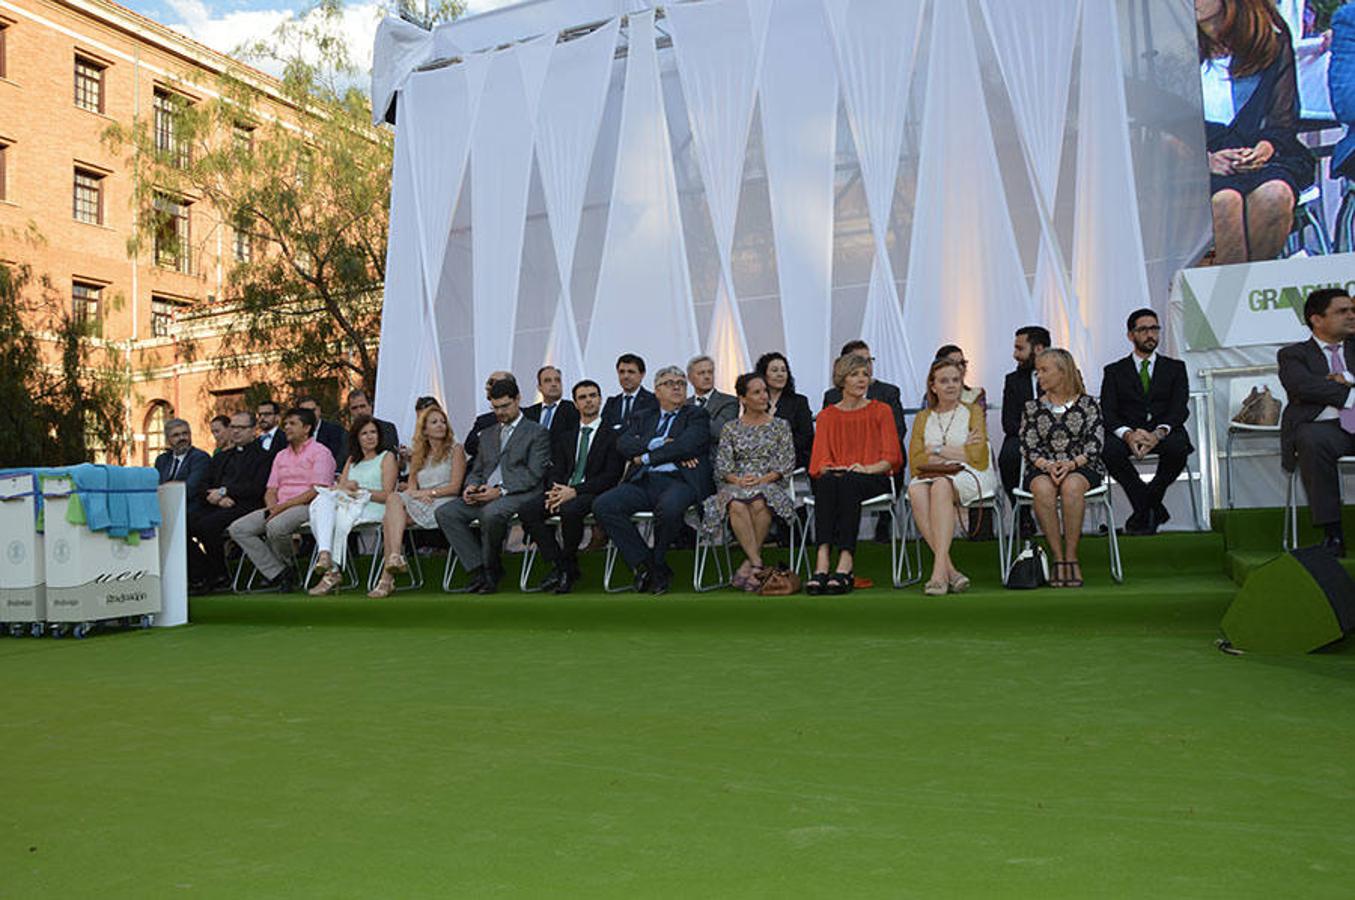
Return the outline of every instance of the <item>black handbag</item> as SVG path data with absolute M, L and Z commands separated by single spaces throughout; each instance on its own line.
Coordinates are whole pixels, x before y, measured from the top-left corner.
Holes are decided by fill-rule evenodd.
M 1005 584 L 1006 588 L 1019 590 L 1040 588 L 1048 583 L 1049 570 L 1047 557 L 1041 548 L 1028 540 L 1009 568 Z

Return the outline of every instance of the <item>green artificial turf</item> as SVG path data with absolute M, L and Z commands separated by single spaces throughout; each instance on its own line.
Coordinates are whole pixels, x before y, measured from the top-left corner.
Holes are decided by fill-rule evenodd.
M 1346 897 L 1351 895 L 1355 655 L 1341 650 L 1297 657 L 1224 656 L 1212 644 L 1235 587 L 1222 572 L 1223 537 L 1215 533 L 1124 540 L 1127 583 L 1109 584 L 1102 540 L 1088 543 L 1087 589 L 1008 592 L 997 587 L 992 543 L 959 548 L 977 589 L 957 598 L 878 589 L 843 598 L 751 598 L 723 592 L 701 595 L 450 596 L 430 591 L 391 598 L 218 597 L 194 600 L 190 627 L 68 641 L 0 639 L 0 897 L 626 897 L 943 896 Z M 875 549 L 860 568 L 880 580 L 883 560 Z

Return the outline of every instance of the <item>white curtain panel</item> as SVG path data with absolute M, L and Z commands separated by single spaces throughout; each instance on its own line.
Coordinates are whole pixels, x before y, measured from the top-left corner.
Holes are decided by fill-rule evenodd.
M 918 378 L 913 362 L 927 352 L 923 348 L 914 353 L 899 305 L 897 287 L 888 252 L 887 234 L 898 172 L 910 80 L 920 34 L 925 0 L 824 0 L 833 37 L 839 77 L 864 184 L 875 251 L 861 334 L 877 358 L 874 369 L 876 378 L 905 386 L 907 397 L 917 393 Z M 951 6 L 950 0 L 942 0 L 940 7 Z
M 1078 117 L 1078 148 L 1072 270 L 1075 291 L 1080 302 L 1082 323 L 1090 331 L 1090 345 L 1079 359 L 1086 361 L 1084 375 L 1089 388 L 1099 388 L 1102 364 L 1128 352 L 1123 321 L 1131 309 L 1151 305 L 1147 279 L 1125 99 L 1117 13 L 1113 0 L 1084 0 Z
M 968 375 L 972 384 L 997 385 L 1010 365 L 1007 351 L 1014 329 L 1036 321 L 1012 225 L 993 140 L 967 2 L 941 2 L 934 5 L 916 203 L 904 313 L 905 331 L 914 342 L 916 366 L 904 397 L 910 400 L 923 396 L 927 368 L 937 347 L 956 342 L 975 363 Z
M 476 371 L 511 370 L 512 366 L 518 290 L 535 127 L 517 57 L 523 47 L 493 55 L 481 105 L 493 113 L 476 119 L 471 155 L 470 184 L 472 193 L 473 299 Z
M 551 56 L 537 115 L 536 154 L 559 279 L 559 290 L 544 362 L 561 368 L 568 385 L 584 377 L 583 355 L 571 291 L 572 271 L 589 174 L 605 106 L 620 20 L 616 18 L 587 36 L 556 45 Z
M 1033 295 L 1040 319 L 1050 328 L 1056 343 L 1078 354 L 1086 351 L 1087 334 L 1080 322 L 1064 253 L 1053 220 L 1063 149 L 1072 67 L 1083 0 L 979 0 L 1010 100 L 1039 218 L 1040 239 Z
M 761 56 L 760 40 L 765 30 L 756 35 L 747 0 L 708 0 L 668 7 L 667 20 L 672 32 L 673 48 L 681 79 L 698 162 L 717 245 L 720 275 L 706 351 L 716 360 L 716 381 L 722 389 L 732 390 L 736 377 L 750 368 L 746 338 L 734 288 L 731 256 L 758 78 L 757 63 Z
M 662 94 L 653 10 L 629 17 L 629 44 L 616 165 L 598 286 L 585 349 L 586 370 L 596 377 L 612 371 L 617 354 L 632 351 L 646 359 L 651 372 L 668 363 L 682 364 L 699 350 L 698 331 L 693 309 L 687 255 Z
M 411 398 L 426 394 L 442 397 L 436 344 L 437 324 L 428 317 L 429 305 L 426 301 L 415 201 L 414 168 L 409 158 L 410 129 L 401 129 L 396 133 L 390 210 L 390 230 L 387 249 L 385 292 L 381 323 L 382 349 L 378 358 L 377 382 L 380 387 L 374 398 L 375 414 L 395 423 L 402 436 L 411 435 L 415 420 Z
M 832 354 L 833 191 L 835 171 L 839 90 L 831 45 L 823 37 L 829 30 L 820 0 L 779 0 L 773 9 L 767 32 L 760 92 L 761 127 L 784 336 L 783 347 L 754 349 L 782 349 L 789 360 L 799 389 L 815 406 L 829 382 Z

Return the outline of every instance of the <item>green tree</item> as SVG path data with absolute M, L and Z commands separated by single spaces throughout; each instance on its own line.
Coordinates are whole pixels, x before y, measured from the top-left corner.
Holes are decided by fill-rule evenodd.
M 37 303 L 26 295 L 32 276 L 26 267 L 16 269 L 0 264 L 0 466 L 63 465 L 92 460 L 96 451 L 103 450 L 109 458 L 121 458 L 126 446 L 126 421 L 123 400 L 128 386 L 124 372 L 114 359 L 98 365 L 87 327 L 64 312 L 55 316 L 52 311 L 63 307 L 47 298 Z M 48 361 L 34 333 L 45 329 L 56 334 L 59 359 Z
M 227 313 L 229 334 L 213 360 L 218 372 L 251 369 L 264 357 L 285 382 L 352 381 L 374 390 L 386 251 L 393 137 L 388 129 L 371 127 L 369 98 L 357 86 L 360 74 L 346 53 L 340 0 L 324 0 L 284 24 L 269 39 L 242 49 L 244 58 L 274 63 L 283 70 L 279 91 L 287 112 L 276 117 L 261 99 L 265 85 L 255 71 L 241 68 L 221 76 L 217 99 L 175 105 L 169 136 L 152 118 L 110 128 L 105 137 L 112 146 L 129 150 L 141 227 L 129 250 L 153 251 L 170 265 L 198 248 L 180 246 L 170 204 L 180 197 L 199 197 L 214 211 L 215 228 L 196 228 L 198 246 L 217 239 L 216 227 L 230 230 L 220 245 L 235 249 L 236 262 L 227 273 L 225 307 L 199 310 L 201 314 Z M 444 3 L 436 9 L 439 16 L 456 15 L 460 5 Z M 190 357 L 201 351 L 181 336 L 180 346 Z

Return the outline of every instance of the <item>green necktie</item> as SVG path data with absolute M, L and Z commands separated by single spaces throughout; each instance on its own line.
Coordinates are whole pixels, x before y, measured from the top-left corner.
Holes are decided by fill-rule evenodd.
M 589 448 L 592 428 L 584 425 L 581 429 L 581 436 L 575 466 L 569 482 L 570 486 L 576 486 L 584 480 L 584 475 Z
M 1151 376 L 1150 375 L 1148 359 L 1143 359 L 1140 364 L 1139 375 L 1145 396 L 1149 394 Z

